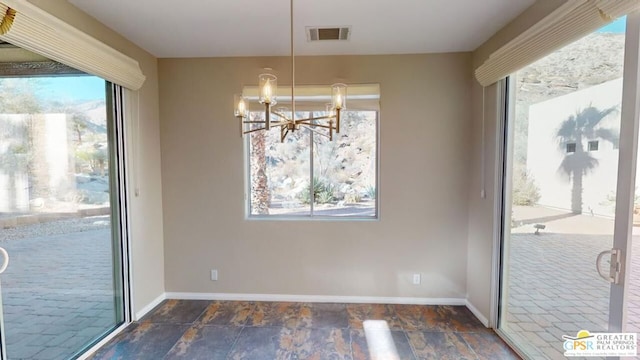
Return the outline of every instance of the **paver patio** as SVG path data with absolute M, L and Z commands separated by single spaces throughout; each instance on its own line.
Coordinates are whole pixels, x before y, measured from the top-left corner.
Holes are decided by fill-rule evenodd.
M 70 357 L 84 345 L 102 334 L 115 325 L 110 231 L 108 225 L 100 225 L 92 230 L 62 234 L 28 237 L 15 240 L 2 240 L 0 245 L 10 253 L 10 263 L 5 273 L 0 276 L 6 335 L 8 359 L 61 359 Z
M 566 359 L 564 355 L 562 335 L 574 336 L 578 330 L 584 329 L 594 332 L 607 331 L 609 308 L 609 283 L 598 276 L 595 266 L 596 257 L 602 251 L 611 249 L 613 242 L 613 220 L 589 215 L 575 215 L 555 210 L 536 207 L 534 208 L 514 208 L 515 226 L 512 230 L 509 253 L 508 301 L 505 330 L 518 342 L 531 344 L 524 349 L 534 358 Z M 640 236 L 633 235 L 632 256 L 638 261 L 632 261 L 628 300 L 628 315 L 626 331 L 640 332 Z M 539 235 L 535 235 L 533 225 L 539 223 L 547 226 Z

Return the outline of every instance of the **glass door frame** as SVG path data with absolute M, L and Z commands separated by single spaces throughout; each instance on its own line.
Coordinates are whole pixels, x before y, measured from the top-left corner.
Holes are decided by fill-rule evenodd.
M 127 117 L 134 115 L 129 111 L 135 101 L 132 97 L 131 91 L 110 82 L 106 82 L 107 100 L 107 118 L 108 124 L 111 128 L 109 141 L 114 150 L 110 152 L 110 161 L 114 169 L 111 174 L 112 187 L 111 192 L 112 210 L 111 215 L 113 220 L 112 227 L 114 263 L 114 273 L 115 287 L 121 285 L 122 293 L 113 300 L 122 302 L 123 321 L 99 340 L 78 352 L 75 357 L 78 360 L 83 360 L 88 358 L 96 351 L 128 327 L 134 319 L 132 300 L 132 276 L 131 251 L 130 204 L 131 186 L 129 182 L 127 160 L 132 154 L 127 151 L 128 125 L 132 121 Z M 115 268 L 117 264 L 121 269 Z M 114 258 L 119 254 L 119 259 Z
M 640 10 L 627 15 L 625 45 L 619 152 L 613 249 L 621 249 L 621 267 L 619 284 L 610 284 L 609 319 L 608 332 L 622 332 L 626 319 L 626 300 L 628 284 L 626 273 L 631 260 L 631 252 L 633 221 L 633 201 L 635 193 L 637 160 L 638 138 L 640 127 Z M 517 346 L 511 340 L 500 328 L 501 304 L 504 283 L 503 278 L 505 245 L 505 235 L 507 230 L 506 221 L 511 205 L 507 203 L 510 197 L 506 192 L 507 177 L 511 172 L 511 157 L 508 152 L 513 150 L 513 137 L 510 130 L 512 120 L 515 115 L 514 104 L 513 78 L 509 77 L 497 84 L 498 111 L 496 132 L 498 141 L 496 164 L 496 189 L 494 201 L 496 212 L 494 228 L 494 258 L 492 270 L 492 292 L 490 322 L 500 337 L 508 343 L 514 350 L 519 351 Z
M 616 215 L 613 248 L 622 250 L 619 284 L 612 283 L 609 316 L 609 332 L 622 332 L 626 321 L 626 298 L 630 277 L 626 276 L 631 261 L 633 228 L 633 212 L 636 180 L 638 133 L 640 129 L 640 10 L 627 16 L 623 81 L 623 92 L 622 96 L 618 178 L 616 194 Z

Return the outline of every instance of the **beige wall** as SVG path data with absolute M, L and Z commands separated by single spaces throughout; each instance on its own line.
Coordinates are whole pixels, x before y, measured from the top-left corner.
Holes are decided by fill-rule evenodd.
M 500 143 L 504 137 L 498 133 L 499 105 L 499 87 L 495 85 L 487 87 L 485 91 L 474 79 L 471 86 L 472 96 L 472 135 L 471 152 L 473 156 L 471 160 L 472 166 L 469 179 L 468 267 L 467 272 L 467 296 L 470 303 L 484 316 L 489 319 L 491 306 L 491 290 L 492 266 L 497 259 L 493 258 L 494 239 L 499 229 L 495 225 L 497 220 L 495 208 L 500 205 L 495 202 L 496 190 L 496 171 L 500 165 L 496 161 Z M 481 65 L 491 53 L 527 29 L 567 1 L 565 0 L 539 0 L 528 9 L 488 40 L 473 53 L 473 69 Z M 480 195 L 483 174 L 481 156 L 483 152 L 485 157 L 484 168 L 484 179 L 486 198 L 482 199 Z M 484 97 L 484 149 L 482 138 L 483 106 Z
M 249 221 L 244 218 L 243 142 L 238 134 L 237 120 L 233 116 L 233 94 L 239 92 L 243 85 L 254 85 L 261 68 L 270 67 L 279 71 L 279 85 L 290 84 L 289 59 L 276 57 L 256 58 L 159 59 L 162 166 L 164 209 L 166 291 L 178 292 L 441 298 L 465 298 L 467 289 L 466 279 L 468 187 L 469 167 L 471 57 L 469 53 L 429 55 L 297 57 L 296 84 L 330 84 L 337 80 L 349 83 L 381 83 L 380 144 L 380 221 Z M 423 281 L 421 286 L 411 285 L 411 273 L 422 273 Z M 219 269 L 219 282 L 209 281 L 210 268 Z
M 141 196 L 133 199 L 132 210 L 134 281 L 134 305 L 140 310 L 165 290 L 195 292 L 438 297 L 465 297 L 488 318 L 491 300 L 491 253 L 495 219 L 493 214 L 497 142 L 496 87 L 486 88 L 486 113 L 485 145 L 482 149 L 482 89 L 470 76 L 469 69 L 479 65 L 492 52 L 563 3 L 566 0 L 541 0 L 472 54 L 299 58 L 297 83 L 381 82 L 381 221 L 375 222 L 276 222 L 244 220 L 242 146 L 232 114 L 231 97 L 243 84 L 252 85 L 262 66 L 288 71 L 286 58 L 193 59 L 160 59 L 161 135 L 158 120 L 158 60 L 63 0 L 28 0 L 38 6 L 138 60 L 148 80 L 140 92 L 141 138 Z M 480 152 L 484 151 L 487 199 L 480 199 Z M 410 275 L 415 272 L 424 274 L 422 286 L 410 286 Z M 214 267 L 220 270 L 219 282 L 208 281 L 208 270 Z M 160 178 L 160 134 L 162 138 L 163 188 Z M 281 84 L 288 83 L 287 74 L 279 74 Z M 165 203 L 163 245 L 163 198 Z M 164 263 L 164 250 L 171 254 Z
M 140 129 L 141 135 L 139 140 L 140 162 L 139 180 L 142 194 L 138 197 L 132 197 L 131 210 L 133 280 L 134 309 L 138 310 L 147 305 L 164 292 L 164 258 L 162 212 L 162 199 L 160 169 L 160 144 L 158 112 L 158 88 L 157 61 L 154 57 L 64 0 L 28 0 L 33 4 L 133 58 L 139 61 L 141 68 L 147 79 L 139 93 L 140 105 Z

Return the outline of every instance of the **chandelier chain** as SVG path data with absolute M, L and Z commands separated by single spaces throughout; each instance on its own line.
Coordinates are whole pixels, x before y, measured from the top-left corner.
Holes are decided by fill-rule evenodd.
M 293 0 L 290 0 L 290 33 L 291 67 L 291 89 L 292 119 L 295 119 L 295 70 L 294 41 L 294 23 L 293 4 Z

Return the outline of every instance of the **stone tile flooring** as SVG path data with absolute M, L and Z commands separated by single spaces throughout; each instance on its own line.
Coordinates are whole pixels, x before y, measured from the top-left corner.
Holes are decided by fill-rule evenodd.
M 255 302 L 167 300 L 138 322 L 132 325 L 93 355 L 92 360 L 105 359 L 187 359 L 191 360 L 206 359 L 318 359 L 386 359 L 445 359 L 459 360 L 470 359 L 519 359 L 493 331 L 485 328 L 466 307 L 399 305 Z

